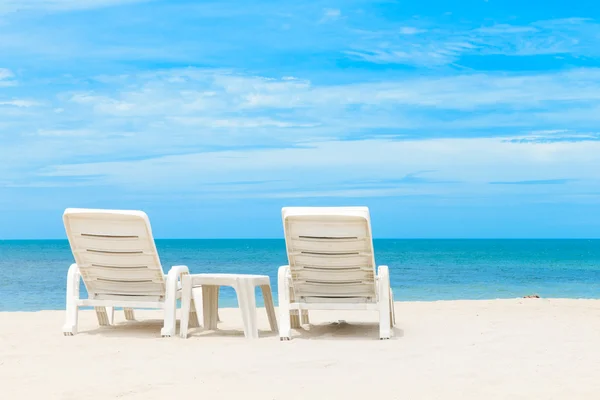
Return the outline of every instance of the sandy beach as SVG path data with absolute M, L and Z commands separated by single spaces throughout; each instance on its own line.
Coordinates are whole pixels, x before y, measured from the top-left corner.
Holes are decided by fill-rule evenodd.
M 261 338 L 254 341 L 243 338 L 241 319 L 237 309 L 222 309 L 219 330 L 214 332 L 193 329 L 188 339 L 160 337 L 160 312 L 136 311 L 137 322 L 126 323 L 122 312 L 117 312 L 115 327 L 98 327 L 92 310 L 80 312 L 80 333 L 74 337 L 62 337 L 63 311 L 0 312 L 0 376 L 2 398 L 51 399 L 162 399 L 194 396 L 215 399 L 361 399 L 378 397 L 392 399 L 595 399 L 600 397 L 600 300 L 536 299 L 418 302 L 395 303 L 398 319 L 394 338 L 388 341 L 377 340 L 376 313 L 312 312 L 310 329 L 295 331 L 292 342 L 280 342 L 277 335 L 269 332 L 264 310 L 260 309 Z

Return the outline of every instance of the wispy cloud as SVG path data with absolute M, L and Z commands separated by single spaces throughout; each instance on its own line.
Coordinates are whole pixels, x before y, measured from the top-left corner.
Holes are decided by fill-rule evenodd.
M 441 171 L 430 170 L 417 171 L 404 174 L 397 177 L 388 177 L 385 179 L 358 179 L 354 178 L 347 180 L 342 180 L 337 183 L 337 192 L 348 190 L 358 190 L 365 191 L 369 190 L 386 191 L 400 191 L 405 193 L 412 192 L 420 192 L 419 186 L 424 185 L 439 185 L 460 184 L 461 182 L 456 180 L 440 179 L 435 177 Z M 445 175 L 442 171 L 440 175 Z M 428 145 L 425 141 L 423 144 Z
M 16 100 L 0 101 L 0 106 L 5 106 L 24 107 L 31 107 L 39 105 L 39 103 L 35 101 L 18 99 Z
M 556 129 L 554 130 L 544 130 L 527 132 L 527 134 L 522 136 L 516 136 L 508 140 L 515 142 L 526 143 L 540 143 L 563 142 L 590 141 L 600 141 L 600 132 L 580 132 L 567 129 Z
M 12 71 L 8 69 L 4 68 L 0 68 L 0 87 L 14 86 L 16 83 L 15 77 Z
M 339 9 L 334 9 L 328 8 L 323 10 L 323 15 L 320 21 L 321 22 L 334 21 L 340 18 L 341 14 L 341 10 Z
M 144 193 L 186 191 L 188 187 L 203 187 L 204 196 L 269 198 L 369 196 L 407 196 L 490 195 L 490 190 L 517 191 L 519 186 L 557 187 L 560 182 L 585 188 L 600 180 L 592 165 L 596 162 L 600 144 L 593 133 L 560 126 L 525 130 L 516 126 L 510 134 L 502 120 L 506 112 L 523 112 L 523 119 L 539 128 L 540 123 L 530 119 L 531 112 L 564 112 L 575 105 L 600 105 L 599 71 L 592 68 L 545 74 L 478 74 L 447 77 L 409 77 L 383 82 L 328 85 L 294 77 L 266 77 L 221 70 L 188 68 L 96 78 L 92 90 L 59 92 L 34 100 L 48 106 L 31 109 L 27 118 L 12 117 L 5 122 L 24 139 L 0 148 L 3 164 L 0 171 L 13 187 L 68 185 L 70 176 L 86 187 L 98 185 L 139 190 Z M 503 128 L 491 139 L 489 129 L 497 125 Z M 485 119 L 486 132 L 478 132 L 485 122 L 475 120 L 474 113 Z M 26 150 L 32 157 L 26 160 L 16 156 Z M 571 176 L 570 180 L 556 180 L 557 173 Z M 590 112 L 588 121 L 596 121 L 597 112 Z M 24 140 L 36 135 L 35 143 Z
M 302 148 L 215 151 L 126 161 L 56 165 L 39 172 L 38 179 L 43 183 L 45 178 L 98 176 L 97 183 L 119 187 L 126 187 L 145 192 L 184 191 L 191 187 L 203 187 L 203 193 L 215 197 L 250 197 L 293 196 L 307 191 L 306 196 L 346 196 L 350 190 L 355 196 L 424 195 L 495 195 L 485 186 L 490 181 L 496 186 L 582 184 L 586 187 L 593 187 L 600 179 L 598 172 L 589 166 L 600 148 L 600 143 L 546 144 L 533 145 L 503 141 L 499 139 L 434 139 L 424 141 L 404 141 L 370 140 L 343 142 L 318 142 Z M 558 170 L 575 177 L 571 179 L 559 179 L 549 176 Z M 532 171 L 536 179 L 522 180 L 523 171 Z M 225 187 L 206 187 L 220 182 L 237 182 Z M 257 176 L 262 178 L 251 190 L 244 182 L 256 181 Z M 417 172 L 422 167 L 427 171 Z
M 80 13 L 83 18 L 77 28 L 78 34 L 73 34 L 72 28 L 48 23 L 41 28 L 38 20 L 9 16 L 7 25 L 0 26 L 0 53 L 37 65 L 39 59 L 78 60 L 89 70 L 96 68 L 98 61 L 167 63 L 182 65 L 224 65 L 257 71 L 274 70 L 267 60 L 278 59 L 277 69 L 293 70 L 305 65 L 318 65 L 325 69 L 333 59 L 341 59 L 344 63 L 364 62 L 438 68 L 449 65 L 463 67 L 464 56 L 491 56 L 495 55 L 524 56 L 539 55 L 585 57 L 596 57 L 599 52 L 595 43 L 600 30 L 600 25 L 591 19 L 567 18 L 510 25 L 504 21 L 491 25 L 488 19 L 463 20 L 452 23 L 440 23 L 431 18 L 407 18 L 403 13 L 387 19 L 376 4 L 364 1 L 352 2 L 342 9 L 335 7 L 323 8 L 323 4 L 277 3 L 232 3 L 219 2 L 207 3 L 150 1 L 148 7 L 136 7 L 137 22 L 126 30 L 117 15 L 104 20 L 105 29 L 101 32 L 92 28 L 93 14 Z M 4 12 L 14 11 L 18 6 L 28 10 L 56 11 L 125 5 L 136 1 L 97 0 L 89 1 L 59 0 L 13 1 L 4 4 Z M 142 21 L 150 21 L 156 15 L 163 15 L 162 23 L 151 27 L 144 25 Z M 142 26 L 146 28 L 144 36 L 136 35 L 134 31 Z M 224 38 L 218 46 L 212 39 L 212 35 Z M 169 37 L 176 31 L 180 37 Z M 242 35 L 233 32 L 253 32 Z
M 0 4 L 0 14 L 5 14 L 14 12 L 31 10 L 40 11 L 66 11 L 91 9 L 119 5 L 123 5 L 129 3 L 137 3 L 151 0 L 66 0 L 3 0 Z
M 32 167 L 63 158 L 120 159 L 130 154 L 143 158 L 227 149 L 270 148 L 296 148 L 320 141 L 394 138 L 399 141 L 451 137 L 475 138 L 495 136 L 500 140 L 524 144 L 586 142 L 598 141 L 598 135 L 592 129 L 600 124 L 600 69 L 583 69 L 554 73 L 530 74 L 466 74 L 454 76 L 402 77 L 385 81 L 344 84 L 315 83 L 306 79 L 290 77 L 268 77 L 223 70 L 186 68 L 113 76 L 106 75 L 85 81 L 91 89 L 85 91 L 69 90 L 61 80 L 58 89 L 26 100 L 6 100 L 0 110 L 5 132 L 11 132 L 12 140 L 0 150 L 0 154 L 5 160 L 26 149 L 37 157 Z M 18 138 L 39 138 L 35 145 L 21 143 Z M 16 165 L 26 161 L 15 158 L 12 170 L 19 171 Z M 406 179 L 425 179 L 418 176 L 407 176 Z
M 487 26 L 479 28 L 474 29 L 474 32 L 481 33 L 487 35 L 505 35 L 539 32 L 534 26 L 517 26 L 506 24 L 497 24 L 495 25 Z
M 406 35 L 414 35 L 426 32 L 426 30 L 417 28 L 415 27 L 407 26 L 403 26 L 405 27 L 401 27 L 399 30 L 400 33 Z
M 162 152 L 180 153 L 199 149 L 249 147 L 247 146 L 294 147 L 307 141 L 346 140 L 392 137 L 397 140 L 457 136 L 467 137 L 496 136 L 515 142 L 532 143 L 597 140 L 598 136 L 591 129 L 600 123 L 600 70 L 585 69 L 556 73 L 515 75 L 497 74 L 479 74 L 439 77 L 405 77 L 387 81 L 329 85 L 291 77 L 265 77 L 218 70 L 190 68 L 120 76 L 102 76 L 92 81 L 94 90 L 58 92 L 32 101 L 48 105 L 37 109 L 30 106 L 27 118 L 5 120 L 12 132 L 53 138 L 72 136 L 89 138 L 85 144 L 93 154 L 112 148 L 108 144 L 92 145 L 94 138 L 106 138 L 109 133 L 124 153 L 131 152 L 153 156 Z M 107 157 L 115 157 L 115 152 L 108 152 Z
M 0 68 L 0 80 L 4 80 L 10 78 L 11 78 L 14 76 L 12 72 L 9 70 L 4 68 Z
M 87 136 L 90 137 L 96 135 L 96 132 L 90 130 L 78 129 L 57 129 L 47 130 L 43 129 L 37 131 L 37 135 L 41 137 L 55 137 L 59 138 L 64 137 L 83 137 Z
M 545 20 L 531 23 L 527 25 L 515 25 L 501 24 L 457 30 L 453 29 L 436 28 L 420 31 L 418 36 L 413 35 L 407 36 L 404 27 L 382 31 L 374 31 L 364 32 L 362 40 L 358 40 L 353 49 L 348 49 L 347 54 L 368 61 L 378 63 L 393 63 L 423 66 L 437 66 L 460 62 L 462 55 L 492 55 L 496 54 L 512 56 L 557 55 L 571 54 L 578 55 L 597 56 L 600 52 L 595 44 L 597 38 L 600 33 L 600 25 L 591 20 L 575 18 L 553 20 Z
M 317 103 L 354 104 L 376 104 L 391 103 L 420 106 L 432 106 L 458 110 L 490 106 L 505 105 L 534 106 L 550 101 L 597 101 L 600 97 L 596 90 L 600 69 L 582 69 L 555 73 L 514 75 L 504 74 L 473 74 L 444 77 L 413 77 L 377 83 L 362 83 L 323 87 L 312 87 L 309 82 L 293 83 L 276 82 L 264 80 L 247 96 L 245 106 L 284 108 L 304 106 Z M 238 91 L 232 88 L 232 92 Z
M 573 179 L 544 179 L 542 180 L 531 180 L 509 181 L 502 181 L 490 182 L 490 184 L 501 185 L 561 185 L 577 181 Z

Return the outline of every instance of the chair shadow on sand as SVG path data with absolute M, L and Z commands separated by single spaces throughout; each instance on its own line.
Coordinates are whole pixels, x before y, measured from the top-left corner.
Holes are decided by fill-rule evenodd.
M 324 323 L 305 325 L 301 328 L 292 330 L 292 340 L 377 340 L 379 337 L 379 323 L 374 323 L 354 322 L 350 323 L 342 320 L 334 323 Z M 189 338 L 213 337 L 225 336 L 228 337 L 244 336 L 243 330 L 239 329 L 228 329 L 204 330 L 201 328 L 193 328 L 189 333 Z M 268 330 L 261 330 L 259 333 L 259 339 L 270 337 L 278 337 L 277 332 L 272 332 Z M 405 332 L 402 329 L 394 327 L 391 340 L 403 337 Z
M 292 330 L 292 340 L 379 340 L 379 324 L 374 322 L 370 323 L 366 322 L 354 322 L 349 323 L 344 320 L 340 320 L 332 323 L 324 323 L 305 325 L 301 328 Z M 393 334 L 390 341 L 404 336 L 404 332 L 401 328 L 394 327 L 392 330 Z
M 125 321 L 119 321 L 109 326 L 100 326 L 96 325 L 93 329 L 85 329 L 77 333 L 80 335 L 97 335 L 109 337 L 127 337 L 145 339 L 152 339 L 161 338 L 161 329 L 164 323 L 163 319 L 143 319 L 145 320 Z M 179 321 L 177 321 L 177 326 L 179 325 Z
M 122 337 L 146 339 L 155 339 L 161 337 L 161 329 L 164 323 L 163 319 L 141 319 L 143 320 L 125 321 L 115 321 L 114 325 L 106 326 L 96 326 L 92 329 L 85 329 L 79 332 L 80 335 L 97 335 L 109 337 Z M 237 337 L 244 338 L 244 332 L 242 327 L 238 328 L 232 328 L 228 326 L 214 330 L 206 330 L 201 327 L 190 328 L 187 338 L 202 337 Z M 273 332 L 267 329 L 259 329 L 259 338 L 277 337 L 279 332 Z M 177 332 L 179 331 L 179 319 L 177 322 Z M 175 338 L 180 338 L 178 333 Z
M 351 323 L 341 320 L 337 322 L 305 325 L 301 328 L 292 330 L 292 340 L 377 340 L 379 336 L 379 327 L 378 323 L 353 322 Z M 79 333 L 83 335 L 99 335 L 109 337 L 134 337 L 142 339 L 153 339 L 160 338 L 160 330 L 163 325 L 163 320 L 157 319 L 115 322 L 112 326 L 100 326 L 90 330 L 84 330 Z M 244 332 L 242 328 L 219 328 L 215 330 L 205 330 L 201 327 L 190 329 L 188 338 L 217 337 L 237 337 L 244 338 Z M 278 333 L 263 328 L 259 333 L 259 340 L 267 338 L 278 338 Z M 396 327 L 392 329 L 394 333 L 390 340 L 402 338 L 405 332 L 401 329 Z

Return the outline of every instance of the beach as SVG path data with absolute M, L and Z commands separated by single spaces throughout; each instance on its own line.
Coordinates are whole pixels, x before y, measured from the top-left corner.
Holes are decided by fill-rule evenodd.
M 64 311 L 0 312 L 0 376 L 2 398 L 51 399 L 163 399 L 181 396 L 216 399 L 363 399 L 367 398 L 414 399 L 597 399 L 600 395 L 600 300 L 552 299 L 506 299 L 500 300 L 409 302 L 396 302 L 397 324 L 392 340 L 378 341 L 377 313 L 364 312 L 311 312 L 311 324 L 308 329 L 296 330 L 291 342 L 280 342 L 277 334 L 269 332 L 264 309 L 258 309 L 261 337 L 255 341 L 244 339 L 239 311 L 234 308 L 221 309 L 219 330 L 210 332 L 197 328 L 191 330 L 189 339 L 160 337 L 161 312 L 136 310 L 136 322 L 126 323 L 122 311 L 116 311 L 115 326 L 98 327 L 93 310 L 80 311 L 79 335 L 70 338 L 62 335 Z

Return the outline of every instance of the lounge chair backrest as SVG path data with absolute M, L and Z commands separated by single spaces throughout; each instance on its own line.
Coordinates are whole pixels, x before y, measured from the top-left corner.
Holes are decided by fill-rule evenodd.
M 354 301 L 361 300 L 367 302 L 376 300 L 375 267 L 369 212 L 368 207 L 285 207 L 282 211 L 287 252 L 291 273 L 293 293 L 297 301 L 339 301 L 345 299 Z
M 165 294 L 165 279 L 152 234 L 149 220 L 145 212 L 137 211 L 79 209 L 67 209 L 63 216 L 66 231 L 72 251 L 90 298 L 101 300 L 124 299 L 151 301 L 164 299 Z

